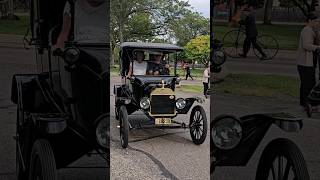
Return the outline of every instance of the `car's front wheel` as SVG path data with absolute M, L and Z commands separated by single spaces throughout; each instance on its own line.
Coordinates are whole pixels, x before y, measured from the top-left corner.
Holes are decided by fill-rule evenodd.
M 121 145 L 123 148 L 127 148 L 128 144 L 129 125 L 128 115 L 127 110 L 125 106 L 121 106 L 120 109 L 119 115 L 120 121 L 120 139 Z
M 256 176 L 256 180 L 280 180 L 278 179 L 285 180 L 308 180 L 310 179 L 307 168 L 306 163 L 301 152 L 295 143 L 294 143 L 288 139 L 280 138 L 274 140 L 270 142 L 264 150 L 262 154 L 259 162 L 257 171 Z
M 192 110 L 190 117 L 189 127 L 190 129 L 190 133 L 192 140 L 196 145 L 200 145 L 201 144 L 205 141 L 207 133 L 207 119 L 206 114 L 204 110 L 201 106 L 195 106 Z
M 30 167 L 29 180 L 57 180 L 57 176 L 55 160 L 52 148 L 51 148 L 50 144 L 47 140 L 41 139 L 36 141 L 35 142 L 32 149 L 31 156 Z

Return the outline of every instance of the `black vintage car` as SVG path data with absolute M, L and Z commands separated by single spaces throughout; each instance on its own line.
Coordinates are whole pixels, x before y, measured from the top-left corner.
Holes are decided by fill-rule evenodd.
M 56 169 L 64 168 L 84 155 L 95 154 L 100 156 L 106 160 L 106 167 L 101 168 L 107 168 L 109 159 L 109 140 L 108 136 L 109 128 L 109 72 L 108 63 L 109 43 L 81 43 L 74 40 L 74 1 L 70 1 L 72 14 L 71 31 L 64 50 L 58 49 L 53 49 L 52 45 L 56 42 L 61 29 L 63 12 L 66 1 L 60 0 L 50 0 L 46 1 L 38 0 L 33 0 L 29 2 L 31 7 L 30 20 L 30 26 L 31 38 L 26 38 L 35 51 L 35 58 L 38 74 L 15 74 L 12 80 L 12 101 L 17 104 L 16 138 L 17 180 L 31 179 L 54 180 L 58 178 Z
M 207 120 L 205 110 L 199 105 L 193 106 L 194 102 L 202 103 L 205 101 L 199 97 L 191 98 L 177 98 L 175 91 L 176 82 L 178 78 L 177 72 L 177 61 L 178 53 L 184 49 L 175 45 L 159 43 L 126 42 L 121 44 L 120 59 L 120 72 L 122 80 L 122 84 L 114 86 L 116 119 L 120 120 L 120 132 L 121 146 L 125 149 L 128 145 L 128 138 L 129 130 L 133 128 L 129 120 L 129 115 L 137 111 L 141 111 L 147 116 L 154 126 L 152 128 L 190 128 L 190 134 L 193 141 L 197 145 L 202 144 L 205 140 L 207 132 Z M 161 54 L 162 58 L 159 67 L 162 73 L 156 74 L 149 73 L 147 69 L 144 69 L 142 74 L 136 74 L 134 69 L 139 67 L 133 62 L 136 61 L 136 52 L 142 52 L 144 55 L 143 63 L 148 67 L 152 66 L 155 60 L 155 56 Z M 184 122 L 178 122 L 173 119 L 180 114 L 187 114 L 192 107 L 189 123 L 187 126 Z M 173 66 L 173 68 L 169 68 L 168 66 Z M 128 74 L 131 70 L 132 74 Z
M 210 127 L 210 143 L 211 179 L 215 179 L 214 174 L 215 168 L 221 166 L 246 166 L 249 161 L 271 126 L 275 125 L 284 131 L 289 132 L 299 132 L 303 125 L 302 119 L 293 116 L 287 113 L 267 113 L 265 114 L 254 114 L 243 116 L 239 118 L 232 115 L 220 115 L 211 120 Z M 280 180 L 308 180 L 310 179 L 307 167 L 302 153 L 295 143 L 286 138 L 277 138 L 268 143 L 268 144 L 263 151 L 259 161 L 255 177 L 256 180 Z M 222 51 L 217 54 L 213 54 L 211 60 L 212 69 L 217 72 L 221 71 L 221 66 L 225 61 L 223 53 Z M 220 47 L 219 42 L 213 41 L 212 47 Z M 216 53 L 217 51 L 213 49 L 212 53 Z

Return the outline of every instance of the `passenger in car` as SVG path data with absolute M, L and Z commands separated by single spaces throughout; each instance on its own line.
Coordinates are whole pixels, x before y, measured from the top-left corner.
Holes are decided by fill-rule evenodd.
M 146 75 L 147 68 L 147 64 L 148 65 L 146 61 L 144 61 L 145 58 L 144 51 L 136 51 L 134 55 L 135 56 L 133 62 L 132 61 L 129 67 L 129 69 L 128 76 L 131 77 L 133 75 Z
M 108 38 L 107 33 L 107 29 L 105 19 L 107 11 L 107 5 L 106 0 L 75 0 L 74 31 L 74 40 L 81 43 L 102 43 L 107 42 Z M 62 28 L 56 43 L 53 49 L 64 48 L 64 43 L 67 41 L 71 31 L 71 7 L 69 2 L 66 3 L 63 14 L 63 21 Z
M 168 65 L 165 61 L 164 63 L 163 57 L 164 57 L 163 53 L 159 52 L 155 52 L 157 53 L 153 53 L 154 57 L 154 61 L 148 63 L 147 74 L 150 75 L 168 75 L 170 74 L 169 69 L 169 63 Z

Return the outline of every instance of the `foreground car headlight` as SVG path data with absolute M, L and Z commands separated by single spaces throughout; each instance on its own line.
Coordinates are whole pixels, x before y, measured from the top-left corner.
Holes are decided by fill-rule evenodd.
M 211 130 L 211 137 L 214 144 L 217 148 L 224 150 L 229 150 L 235 148 L 240 142 L 242 138 L 242 127 L 239 120 L 231 116 L 226 116 L 224 117 L 220 117 L 219 119 L 215 120 L 213 126 Z
M 110 132 L 108 123 L 108 119 L 106 118 L 104 118 L 100 120 L 96 127 L 96 137 L 98 144 L 104 148 L 108 148 L 109 146 L 109 138 Z
M 143 97 L 140 101 L 140 107 L 143 109 L 148 109 L 150 106 L 150 99 L 146 97 Z
M 76 48 L 72 47 L 68 48 L 65 51 L 65 59 L 68 63 L 73 64 L 78 60 L 80 55 L 80 51 Z
M 186 100 L 182 98 L 180 98 L 176 100 L 176 105 L 177 109 L 184 109 L 186 105 Z

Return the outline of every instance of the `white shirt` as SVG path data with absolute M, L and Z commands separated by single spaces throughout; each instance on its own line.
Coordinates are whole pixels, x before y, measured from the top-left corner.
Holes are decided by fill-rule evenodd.
M 133 61 L 133 75 L 146 75 L 147 66 L 147 62 L 143 61 L 140 63 L 137 61 Z
M 210 73 L 208 68 L 206 68 L 203 73 L 203 82 L 205 83 L 209 83 Z
M 104 3 L 97 7 L 93 7 L 89 4 L 88 4 L 87 0 L 77 0 L 75 3 L 75 16 L 74 29 L 75 41 L 85 43 L 102 43 L 109 42 L 109 36 L 107 36 L 107 24 L 106 20 L 107 14 L 107 3 Z M 64 15 L 71 16 L 70 6 L 69 2 L 67 2 L 64 9 Z

